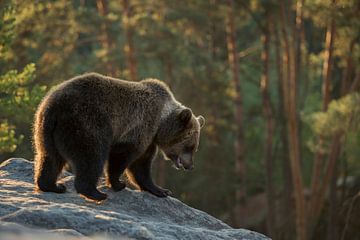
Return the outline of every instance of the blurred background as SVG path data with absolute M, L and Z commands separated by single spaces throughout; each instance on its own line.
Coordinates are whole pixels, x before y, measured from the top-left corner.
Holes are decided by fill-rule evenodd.
M 96 0 L 0 0 L 0 162 L 14 156 L 33 160 L 31 134 L 34 111 L 42 97 L 51 87 L 79 74 L 93 71 L 110 76 L 135 81 L 150 77 L 161 79 L 170 86 L 178 100 L 191 108 L 195 114 L 205 116 L 207 123 L 202 132 L 200 150 L 196 156 L 195 170 L 191 172 L 176 171 L 169 162 L 158 159 L 153 167 L 155 182 L 172 190 L 175 196 L 191 206 L 205 211 L 234 227 L 242 227 L 258 231 L 277 239 L 360 239 L 360 2 L 356 0 L 252 0 L 237 1 L 227 0 L 120 0 L 116 1 Z

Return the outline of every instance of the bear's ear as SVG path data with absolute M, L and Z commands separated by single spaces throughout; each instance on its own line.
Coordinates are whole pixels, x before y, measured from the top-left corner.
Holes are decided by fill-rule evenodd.
M 189 109 L 188 108 L 181 110 L 181 111 L 178 116 L 178 118 L 182 124 L 183 126 L 187 126 L 189 123 L 192 117 L 192 111 Z
M 199 121 L 200 127 L 201 128 L 205 125 L 205 121 L 206 122 L 204 117 L 201 115 L 200 114 L 197 118 L 198 123 Z

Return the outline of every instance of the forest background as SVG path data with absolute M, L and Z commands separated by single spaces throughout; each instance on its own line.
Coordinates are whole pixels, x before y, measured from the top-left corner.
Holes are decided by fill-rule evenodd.
M 157 183 L 173 190 L 176 197 L 193 207 L 206 211 L 233 226 L 252 229 L 278 239 L 360 239 L 360 16 L 360 2 L 356 0 L 244 0 L 193 0 L 181 1 L 159 0 L 122 0 L 117 1 L 95 0 L 46 0 L 42 1 L 20 0 L 0 0 L 0 162 L 15 156 L 33 160 L 31 137 L 33 114 L 42 97 L 51 87 L 79 74 L 94 71 L 110 76 L 135 81 L 150 77 L 162 79 L 170 86 L 178 100 L 193 109 L 194 113 L 204 115 L 207 121 L 202 133 L 200 149 L 196 156 L 196 168 L 191 173 L 177 171 L 160 158 L 152 169 Z

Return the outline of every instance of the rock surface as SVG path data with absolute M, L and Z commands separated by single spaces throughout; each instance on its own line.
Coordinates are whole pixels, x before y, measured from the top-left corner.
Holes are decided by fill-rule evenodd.
M 125 239 L 235 239 L 260 240 L 268 238 L 258 233 L 243 229 L 234 229 L 217 219 L 201 211 L 192 208 L 173 198 L 158 198 L 150 194 L 126 189 L 117 193 L 111 191 L 106 186 L 101 186 L 101 190 L 108 193 L 108 199 L 100 204 L 86 201 L 77 194 L 73 187 L 73 176 L 66 172 L 61 180 L 67 187 L 67 193 L 62 194 L 34 192 L 33 175 L 33 163 L 24 159 L 14 158 L 3 162 L 0 166 L 0 239 L 5 239 L 3 234 L 18 235 L 18 239 L 30 239 L 23 236 L 41 236 L 45 234 L 60 236 L 64 239 L 92 238 L 96 235 L 101 236 L 96 239 L 109 239 L 115 237 Z

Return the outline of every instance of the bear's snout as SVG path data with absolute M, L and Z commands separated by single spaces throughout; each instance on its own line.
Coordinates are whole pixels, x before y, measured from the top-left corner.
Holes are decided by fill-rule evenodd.
M 192 158 L 192 154 L 186 153 L 187 154 L 182 154 L 180 157 L 179 156 L 180 160 L 182 167 L 186 170 L 191 170 L 195 167 L 194 166 Z

